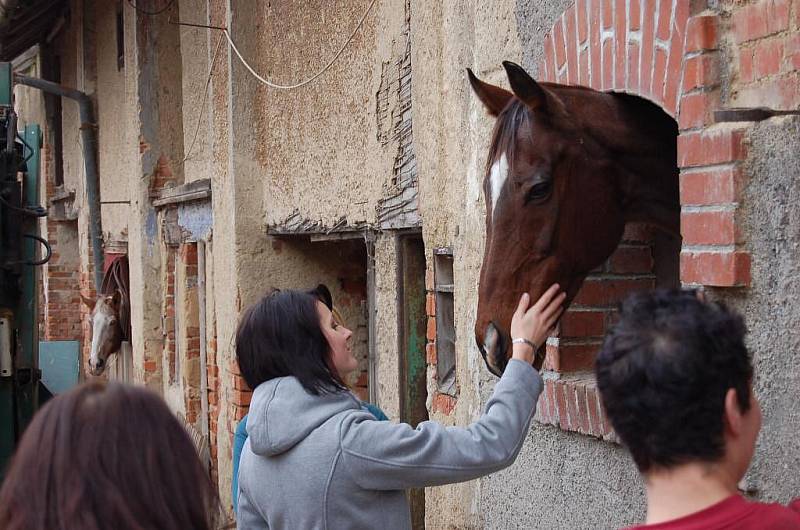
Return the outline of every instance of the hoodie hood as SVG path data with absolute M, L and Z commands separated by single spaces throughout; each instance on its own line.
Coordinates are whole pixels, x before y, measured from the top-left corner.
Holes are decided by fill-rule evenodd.
M 314 430 L 335 415 L 347 410 L 360 409 L 360 403 L 350 392 L 344 391 L 316 396 L 307 392 L 296 377 L 281 377 L 263 383 L 255 389 L 249 410 L 246 427 L 252 450 L 256 455 L 273 456 L 287 451 L 303 440 Z

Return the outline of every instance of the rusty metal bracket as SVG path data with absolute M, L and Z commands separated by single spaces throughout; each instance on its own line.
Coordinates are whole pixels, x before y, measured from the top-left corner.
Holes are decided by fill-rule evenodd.
M 752 108 L 737 108 L 719 109 L 714 111 L 714 120 L 716 123 L 729 122 L 762 121 L 777 116 L 796 115 L 800 115 L 800 109 L 796 110 L 777 110 L 764 107 L 754 107 Z

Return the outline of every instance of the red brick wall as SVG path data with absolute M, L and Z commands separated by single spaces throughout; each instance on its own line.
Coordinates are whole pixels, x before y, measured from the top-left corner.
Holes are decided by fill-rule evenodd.
M 240 420 L 248 413 L 249 407 L 252 397 L 252 391 L 248 386 L 240 372 L 236 359 L 231 359 L 228 370 L 233 383 L 233 387 L 229 401 L 229 415 L 230 421 L 228 427 L 229 440 L 232 445 L 233 434 Z
M 42 340 L 52 341 L 61 340 L 83 340 L 83 329 L 81 321 L 80 279 L 79 264 L 78 260 L 69 260 L 61 253 L 61 244 L 74 246 L 77 241 L 77 223 L 73 221 L 61 222 L 47 219 L 45 236 L 52 248 L 51 260 L 42 268 L 42 308 L 40 313 L 42 336 Z M 45 181 L 45 203 L 55 195 L 53 149 L 47 142 L 42 149 L 43 173 Z M 61 236 L 73 235 L 67 241 L 61 241 Z
M 434 368 L 433 373 L 436 378 L 437 353 L 436 336 L 436 298 L 434 277 L 434 273 L 432 269 L 427 269 L 425 278 L 426 298 L 426 314 L 428 318 L 426 332 L 426 363 L 430 366 Z M 431 410 L 437 412 L 447 415 L 451 414 L 455 408 L 458 398 L 435 390 L 431 404 Z
M 182 316 L 184 320 L 181 341 L 182 345 L 181 352 L 184 367 L 182 371 L 183 377 L 184 398 L 186 410 L 186 418 L 189 423 L 196 425 L 201 415 L 200 384 L 199 376 L 200 371 L 206 367 L 198 367 L 197 371 L 191 370 L 190 364 L 199 362 L 200 352 L 200 335 L 198 315 L 196 311 L 184 311 Z M 197 244 L 193 242 L 183 243 L 179 246 L 178 255 L 183 272 L 183 296 L 197 298 L 197 293 L 196 289 L 198 278 Z
M 51 341 L 60 340 L 81 340 L 83 336 L 83 330 L 81 322 L 80 277 L 77 264 L 63 261 L 59 251 L 58 224 L 52 221 L 47 224 L 47 237 L 52 249 L 51 259 L 43 270 L 44 284 L 46 289 L 43 316 L 44 331 L 43 340 Z M 74 240 L 69 243 L 74 245 Z
M 738 57 L 738 74 L 736 79 L 738 98 L 749 106 L 761 105 L 781 109 L 796 109 L 800 104 L 800 21 L 800 0 L 762 0 L 734 6 L 732 21 L 732 35 Z
M 164 340 L 164 357 L 167 359 L 169 382 L 174 384 L 176 380 L 176 341 L 175 318 L 175 271 L 176 249 L 169 246 L 165 248 L 166 256 L 164 268 L 164 295 L 162 303 L 162 313 L 163 317 L 162 326 L 162 332 Z

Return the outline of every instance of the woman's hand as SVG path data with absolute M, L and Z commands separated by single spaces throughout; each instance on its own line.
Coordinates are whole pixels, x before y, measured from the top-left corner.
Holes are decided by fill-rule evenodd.
M 559 292 L 560 288 L 558 284 L 554 284 L 545 292 L 533 306 L 529 307 L 530 297 L 528 293 L 523 293 L 512 319 L 510 331 L 512 340 L 520 338 L 525 339 L 533 343 L 535 347 L 523 342 L 512 344 L 512 358 L 523 360 L 528 363 L 532 363 L 537 349 L 545 342 L 555 323 L 563 311 L 562 304 L 566 296 L 564 292 Z

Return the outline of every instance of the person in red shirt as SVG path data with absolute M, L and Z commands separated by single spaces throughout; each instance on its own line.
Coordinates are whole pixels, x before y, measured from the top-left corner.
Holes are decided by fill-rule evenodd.
M 659 291 L 634 294 L 622 305 L 618 322 L 609 333 L 597 358 L 595 369 L 598 387 L 608 419 L 630 453 L 645 481 L 647 497 L 646 523 L 632 529 L 663 530 L 763 529 L 768 530 L 800 529 L 800 498 L 788 506 L 748 501 L 739 494 L 737 486 L 751 463 L 762 419 L 760 407 L 752 387 L 753 365 L 744 343 L 746 330 L 742 317 L 722 304 L 701 301 L 693 291 Z

